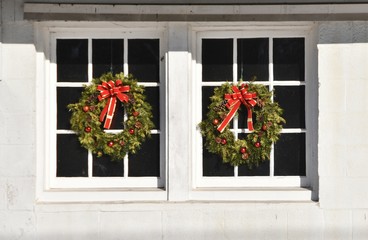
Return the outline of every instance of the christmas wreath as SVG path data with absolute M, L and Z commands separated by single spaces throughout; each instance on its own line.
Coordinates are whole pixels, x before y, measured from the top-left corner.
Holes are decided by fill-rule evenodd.
M 272 101 L 273 92 L 268 90 L 267 86 L 252 83 L 246 84 L 240 82 L 237 86 L 226 83 L 214 89 L 214 94 L 211 98 L 211 103 L 208 108 L 207 118 L 199 124 L 202 136 L 205 138 L 205 146 L 209 152 L 217 154 L 221 156 L 224 163 L 229 163 L 234 166 L 246 164 L 250 169 L 254 166 L 258 166 L 260 162 L 270 158 L 270 154 L 272 143 L 276 142 L 283 126 L 281 125 L 286 121 L 281 117 L 282 111 L 278 103 Z M 238 139 L 234 137 L 234 133 L 230 129 L 229 124 L 233 118 L 242 107 L 243 104 L 247 112 L 247 124 L 249 132 L 246 135 L 245 139 Z
M 127 153 L 134 153 L 139 149 L 142 142 L 150 135 L 150 131 L 153 127 L 151 107 L 149 103 L 145 102 L 144 87 L 138 85 L 136 80 L 131 76 L 126 76 L 122 73 L 114 75 L 107 73 L 98 78 L 93 79 L 92 83 L 85 86 L 81 96 L 77 103 L 69 104 L 68 107 L 72 113 L 70 121 L 71 125 L 71 129 L 75 131 L 82 146 L 90 150 L 99 157 L 105 154 L 111 156 L 113 160 L 122 160 Z M 125 111 L 124 121 L 122 124 L 122 131 L 105 131 L 110 128 L 116 107 L 118 111 Z

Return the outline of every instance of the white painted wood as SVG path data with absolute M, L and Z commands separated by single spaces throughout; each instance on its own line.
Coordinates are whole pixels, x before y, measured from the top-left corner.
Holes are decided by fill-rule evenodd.
M 281 14 L 285 15 L 296 14 L 359 14 L 368 12 L 368 4 L 355 4 L 347 7 L 344 5 L 322 4 L 298 5 L 163 5 L 129 5 L 107 4 L 58 4 L 36 3 L 24 3 L 24 13 L 45 13 L 92 14 L 172 14 L 170 15 L 181 14 L 191 15 L 204 14 L 212 15 L 217 14 L 240 14 L 244 15 L 248 14 L 257 15 L 272 15 Z
M 269 69 L 270 70 L 269 81 L 259 82 L 262 84 L 268 85 L 272 90 L 274 86 L 315 86 L 317 82 L 309 81 L 310 85 L 306 85 L 306 81 L 275 81 L 273 77 L 273 46 L 272 41 L 273 37 L 291 37 L 296 36 L 306 38 L 306 52 L 308 52 L 308 44 L 311 40 L 308 39 L 308 35 L 313 25 L 309 25 L 309 30 L 304 26 L 292 26 L 288 29 L 283 26 L 275 26 L 275 28 L 269 27 L 269 29 L 265 29 L 264 26 L 258 29 L 258 26 L 241 28 L 236 32 L 233 28 L 216 30 L 216 27 L 207 27 L 203 26 L 194 29 L 199 30 L 192 37 L 196 45 L 196 72 L 196 80 L 192 87 L 200 89 L 192 92 L 200 95 L 194 98 L 196 99 L 195 105 L 192 105 L 195 110 L 195 122 L 200 122 L 202 113 L 201 106 L 201 90 L 202 86 L 221 86 L 224 82 L 201 82 L 201 44 L 202 38 L 234 38 L 233 82 L 237 82 L 236 38 L 269 37 L 269 56 L 270 60 Z M 202 161 L 202 137 L 199 132 L 198 127 L 194 131 L 195 140 L 193 146 L 194 151 L 193 160 L 194 165 L 197 169 L 192 172 L 196 175 L 194 179 L 193 188 L 196 189 L 204 187 L 216 189 L 216 187 L 284 187 L 298 187 L 311 185 L 308 179 L 313 175 L 308 175 L 311 171 L 307 171 L 307 177 L 295 177 L 291 176 L 285 177 L 277 177 L 273 175 L 274 165 L 274 154 L 272 149 L 270 164 L 270 176 L 266 177 L 240 177 L 237 173 L 237 168 L 234 169 L 235 172 L 234 177 L 202 177 L 203 170 Z M 283 129 L 281 133 L 305 133 L 307 129 L 288 128 L 290 129 Z M 238 129 L 237 119 L 235 119 L 232 132 L 237 133 L 243 132 L 248 133 L 249 129 Z M 309 70 L 309 61 L 307 59 L 305 68 L 307 73 Z M 314 162 L 308 155 L 307 158 L 307 168 L 309 168 L 309 161 Z M 308 152 L 310 147 L 314 143 L 308 143 L 306 151 Z M 313 55 L 306 55 L 306 58 L 313 58 Z M 315 99 L 315 96 L 307 95 L 307 99 L 311 97 Z
M 188 97 L 190 94 L 189 84 L 190 80 L 190 68 L 189 63 L 187 25 L 182 23 L 169 23 L 168 40 L 169 47 L 167 56 L 168 92 L 168 143 L 168 199 L 171 201 L 184 201 L 188 199 L 188 193 L 190 186 L 190 160 L 190 140 L 189 129 L 191 124 L 189 110 L 189 101 Z

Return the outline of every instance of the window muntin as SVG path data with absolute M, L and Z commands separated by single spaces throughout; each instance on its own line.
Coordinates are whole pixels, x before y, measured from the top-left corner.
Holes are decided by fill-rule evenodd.
M 163 54 L 162 35 L 157 33 L 123 34 L 107 38 L 98 34 L 78 34 L 78 38 L 73 34 L 64 33 L 56 34 L 52 37 L 52 57 L 54 78 L 50 78 L 55 82 L 50 86 L 56 96 L 53 103 L 56 107 L 55 118 L 51 118 L 57 128 L 53 130 L 55 134 L 54 142 L 56 147 L 53 151 L 56 157 L 55 161 L 50 160 L 50 187 L 60 188 L 143 187 L 164 187 L 164 160 L 165 156 L 164 152 L 163 123 L 160 118 L 164 119 L 164 103 L 162 94 L 164 84 L 162 83 L 163 71 L 161 58 Z M 66 108 L 67 104 L 78 101 L 83 85 L 91 81 L 93 77 L 97 77 L 103 73 L 112 71 L 114 74 L 122 71 L 126 74 L 135 74 L 140 84 L 145 85 L 146 100 L 153 106 L 153 121 L 156 127 L 151 132 L 151 137 L 144 142 L 140 151 L 134 155 L 129 154 L 122 162 L 111 162 L 107 155 L 99 158 L 81 147 L 74 132 L 70 130 L 70 113 Z M 121 131 L 121 123 L 125 117 L 123 111 L 115 111 L 114 119 L 109 132 Z
M 280 139 L 275 145 L 271 153 L 271 161 L 262 163 L 258 168 L 249 169 L 245 166 L 233 167 L 227 164 L 223 164 L 220 157 L 207 151 L 203 145 L 204 140 L 198 133 L 197 138 L 202 147 L 198 153 L 201 155 L 201 160 L 196 163 L 195 178 L 195 187 L 230 187 L 253 186 L 261 187 L 274 186 L 308 186 L 307 178 L 306 139 L 307 134 L 305 119 L 305 89 L 308 83 L 305 79 L 305 65 L 307 33 L 302 31 L 292 33 L 276 32 L 257 32 L 252 36 L 246 32 L 231 32 L 231 34 L 220 32 L 205 32 L 197 34 L 197 53 L 199 86 L 202 104 L 200 116 L 204 118 L 210 101 L 209 97 L 213 95 L 213 88 L 227 82 L 236 83 L 243 78 L 246 82 L 256 76 L 256 82 L 267 86 L 275 91 L 275 98 L 284 110 L 284 117 L 287 122 L 284 126 Z M 248 132 L 244 115 L 240 114 L 229 125 L 237 138 L 244 138 Z

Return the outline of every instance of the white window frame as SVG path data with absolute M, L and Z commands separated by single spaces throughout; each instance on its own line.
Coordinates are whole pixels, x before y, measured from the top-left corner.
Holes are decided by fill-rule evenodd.
M 127 52 L 127 39 L 160 39 L 160 58 L 165 59 L 166 49 L 165 26 L 156 26 L 139 25 L 135 28 L 115 25 L 111 24 L 98 26 L 90 24 L 79 27 L 56 26 L 52 24 L 43 23 L 38 25 L 36 29 L 37 43 L 37 48 L 41 50 L 37 54 L 37 79 L 38 83 L 37 100 L 37 109 L 39 113 L 37 119 L 37 129 L 42 130 L 38 132 L 37 138 L 38 142 L 37 153 L 37 196 L 39 201 L 105 201 L 132 200 L 136 201 L 145 200 L 167 200 L 166 185 L 166 134 L 166 103 L 167 90 L 165 81 L 165 61 L 160 61 L 160 83 L 138 83 L 146 87 L 159 87 L 160 97 L 160 130 L 151 130 L 153 134 L 160 133 L 160 177 L 127 177 L 127 167 L 124 168 L 124 177 L 92 177 L 92 153 L 88 151 L 88 177 L 56 177 L 56 140 L 57 134 L 75 134 L 70 130 L 56 130 L 56 87 L 82 87 L 86 82 L 58 83 L 56 77 L 56 43 L 57 39 L 88 39 L 88 82 L 92 81 L 92 39 L 124 39 L 124 73 L 128 75 Z M 124 165 L 127 166 L 127 156 L 124 160 Z
M 192 129 L 193 140 L 192 145 L 193 150 L 192 157 L 193 161 L 192 176 L 193 176 L 191 198 L 202 200 L 295 200 L 310 200 L 317 197 L 311 190 L 316 191 L 317 165 L 316 151 L 317 147 L 316 141 L 317 135 L 317 131 L 316 120 L 318 115 L 317 102 L 318 96 L 316 70 L 316 52 L 315 29 L 311 23 L 277 23 L 260 23 L 256 24 L 242 25 L 236 24 L 230 25 L 218 24 L 218 26 L 194 26 L 191 38 L 193 55 L 195 59 L 193 61 L 193 76 L 192 85 L 193 99 L 192 106 L 193 110 L 192 121 L 198 123 L 202 120 L 202 101 L 201 96 L 202 90 L 202 86 L 219 86 L 226 82 L 202 82 L 201 61 L 201 40 L 205 38 L 234 39 L 233 82 L 237 81 L 236 38 L 276 38 L 301 37 L 305 38 L 305 82 L 293 81 L 274 81 L 272 75 L 273 71 L 270 71 L 269 81 L 271 90 L 274 85 L 305 86 L 305 116 L 306 125 L 305 129 L 283 129 L 282 133 L 306 133 L 306 176 L 237 176 L 236 171 L 234 177 L 204 177 L 202 173 L 203 168 L 202 153 L 202 138 L 198 126 L 194 126 Z M 272 70 L 272 54 L 269 55 L 270 60 L 269 69 Z M 269 51 L 272 52 L 272 40 L 268 43 L 270 47 Z M 271 160 L 270 164 L 271 172 L 273 168 L 273 161 Z M 237 126 L 237 121 L 235 118 L 233 126 Z M 271 151 L 271 158 L 273 157 L 273 151 Z

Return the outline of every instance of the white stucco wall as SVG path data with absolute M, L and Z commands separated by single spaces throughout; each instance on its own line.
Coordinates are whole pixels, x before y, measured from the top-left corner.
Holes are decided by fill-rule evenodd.
M 0 239 L 177 239 L 312 239 L 368 240 L 368 163 L 367 159 L 368 147 L 366 120 L 368 116 L 368 22 L 341 22 L 319 23 L 318 41 L 319 113 L 318 123 L 319 133 L 318 141 L 319 161 L 319 202 L 308 202 L 302 203 L 284 202 L 204 203 L 204 202 L 100 204 L 45 204 L 35 203 L 35 178 L 36 174 L 35 143 L 36 136 L 35 117 L 36 68 L 33 23 L 22 20 L 22 1 L 3 0 L 1 15 L 1 38 L 0 127 Z

